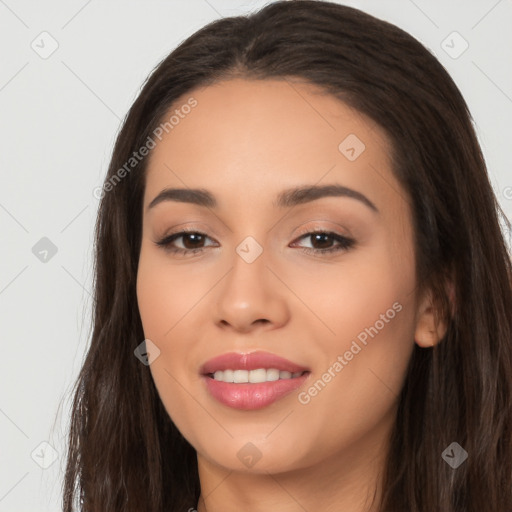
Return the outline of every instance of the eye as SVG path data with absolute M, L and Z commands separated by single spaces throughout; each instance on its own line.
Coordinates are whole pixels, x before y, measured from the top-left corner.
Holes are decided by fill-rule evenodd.
M 303 234 L 298 240 L 309 238 L 313 244 L 318 244 L 324 247 L 316 248 L 309 248 L 305 247 L 301 248 L 302 251 L 308 254 L 330 253 L 337 252 L 344 250 L 348 250 L 355 245 L 355 240 L 336 233 L 322 230 L 312 230 L 314 231 L 309 231 Z M 329 242 L 329 240 L 338 244 L 333 246 Z
M 190 229 L 186 229 L 181 231 L 171 234 L 156 242 L 156 245 L 161 247 L 166 251 L 175 254 L 180 254 L 184 255 L 200 253 L 206 248 L 202 245 L 208 237 L 205 233 Z M 301 251 L 308 254 L 315 254 L 332 253 L 351 249 L 355 244 L 355 240 L 336 233 L 323 230 L 314 230 L 303 233 L 297 240 L 305 239 L 309 238 L 313 244 L 320 244 L 320 248 L 315 247 L 311 248 L 306 247 L 302 247 Z M 183 238 L 182 242 L 185 247 L 177 247 L 174 245 L 175 241 Z M 338 245 L 332 245 L 333 242 Z
M 196 245 L 203 243 L 205 238 L 209 238 L 206 234 L 195 230 L 185 229 L 179 232 L 171 234 L 156 242 L 157 245 L 163 247 L 165 251 L 177 254 L 193 254 L 203 251 L 203 246 L 196 247 Z M 176 247 L 173 245 L 174 241 L 179 239 L 183 238 L 185 248 Z

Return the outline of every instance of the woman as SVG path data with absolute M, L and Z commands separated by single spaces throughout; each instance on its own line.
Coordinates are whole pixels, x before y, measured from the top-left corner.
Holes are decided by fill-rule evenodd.
M 356 9 L 323 1 L 275 2 L 250 15 L 217 20 L 190 36 L 155 69 L 129 112 L 118 137 L 102 193 L 96 233 L 95 308 L 91 346 L 78 379 L 73 408 L 64 496 L 64 512 L 71 512 L 75 498 L 83 511 L 216 511 L 287 510 L 502 512 L 512 510 L 512 267 L 499 222 L 500 207 L 493 192 L 466 103 L 444 68 L 418 41 L 400 29 Z

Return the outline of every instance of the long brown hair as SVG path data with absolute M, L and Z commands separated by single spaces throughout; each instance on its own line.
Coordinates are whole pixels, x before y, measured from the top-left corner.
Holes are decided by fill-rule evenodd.
M 74 389 L 63 499 L 63 512 L 72 512 L 72 507 L 85 512 L 156 512 L 183 511 L 196 506 L 200 492 L 196 452 L 178 431 L 163 407 L 148 368 L 134 356 L 134 350 L 144 339 L 136 297 L 136 280 L 141 237 L 146 158 L 119 179 L 119 171 L 152 134 L 177 99 L 200 87 L 231 78 L 300 80 L 315 84 L 382 126 L 392 142 L 393 172 L 406 192 L 413 211 L 418 292 L 431 287 L 439 316 L 449 319 L 447 333 L 439 345 L 425 349 L 415 345 L 401 395 L 383 482 L 382 512 L 503 512 L 512 510 L 512 264 L 500 225 L 500 215 L 511 229 L 490 184 L 485 163 L 465 100 L 444 67 L 423 45 L 400 28 L 351 7 L 315 0 L 273 2 L 253 14 L 216 20 L 190 36 L 154 69 L 127 115 L 116 141 L 101 200 L 95 229 L 94 310 L 91 343 Z M 454 470 L 441 455 L 455 441 L 469 454 L 467 460 Z M 445 283 L 452 282 L 451 300 Z

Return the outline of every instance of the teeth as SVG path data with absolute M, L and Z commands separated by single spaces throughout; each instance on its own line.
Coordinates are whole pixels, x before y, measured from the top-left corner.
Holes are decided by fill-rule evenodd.
M 263 369 L 252 370 L 246 373 L 248 373 L 248 381 L 252 383 L 261 383 L 266 381 L 267 379 L 267 370 Z
M 248 382 L 248 373 L 250 373 L 246 370 L 236 370 L 235 369 L 233 378 L 234 378 L 233 382 L 236 383 L 244 383 Z
M 275 369 L 268 369 L 266 373 L 266 380 L 269 381 L 275 381 L 279 380 L 280 377 L 279 370 Z
M 213 374 L 213 378 L 218 381 L 233 383 L 260 383 L 272 381 L 276 381 L 280 379 L 286 379 L 295 378 L 301 376 L 304 372 L 296 372 L 292 373 L 287 371 L 280 371 L 277 369 L 272 368 L 268 369 L 261 368 L 254 370 L 233 370 L 229 369 L 222 371 L 221 370 L 217 371 Z

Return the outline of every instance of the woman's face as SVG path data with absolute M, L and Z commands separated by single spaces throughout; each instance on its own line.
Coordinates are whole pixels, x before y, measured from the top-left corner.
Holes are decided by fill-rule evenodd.
M 179 430 L 198 452 L 199 461 L 232 470 L 273 473 L 309 467 L 322 462 L 363 460 L 369 465 L 381 453 L 391 427 L 419 322 L 419 309 L 415 299 L 415 259 L 410 205 L 404 191 L 392 174 L 388 142 L 380 128 L 336 99 L 307 85 L 276 80 L 252 81 L 237 79 L 194 91 L 176 102 L 177 116 L 151 151 L 143 207 L 143 232 L 137 283 L 138 303 L 145 336 L 161 351 L 149 367 L 163 404 Z M 321 193 L 285 194 L 288 189 L 329 186 L 346 188 L 331 196 Z M 179 197 L 169 195 L 151 204 L 164 189 L 180 189 L 188 194 Z M 199 205 L 190 189 L 200 189 L 213 198 Z M 166 248 L 156 243 L 186 228 L 194 233 L 176 236 Z M 203 367 L 208 361 L 228 353 L 236 353 L 233 359 Z M 268 358 L 243 358 L 243 354 L 266 351 Z M 294 367 L 272 359 L 273 354 L 290 361 Z M 220 379 L 241 381 L 228 383 L 202 374 L 204 370 Z

